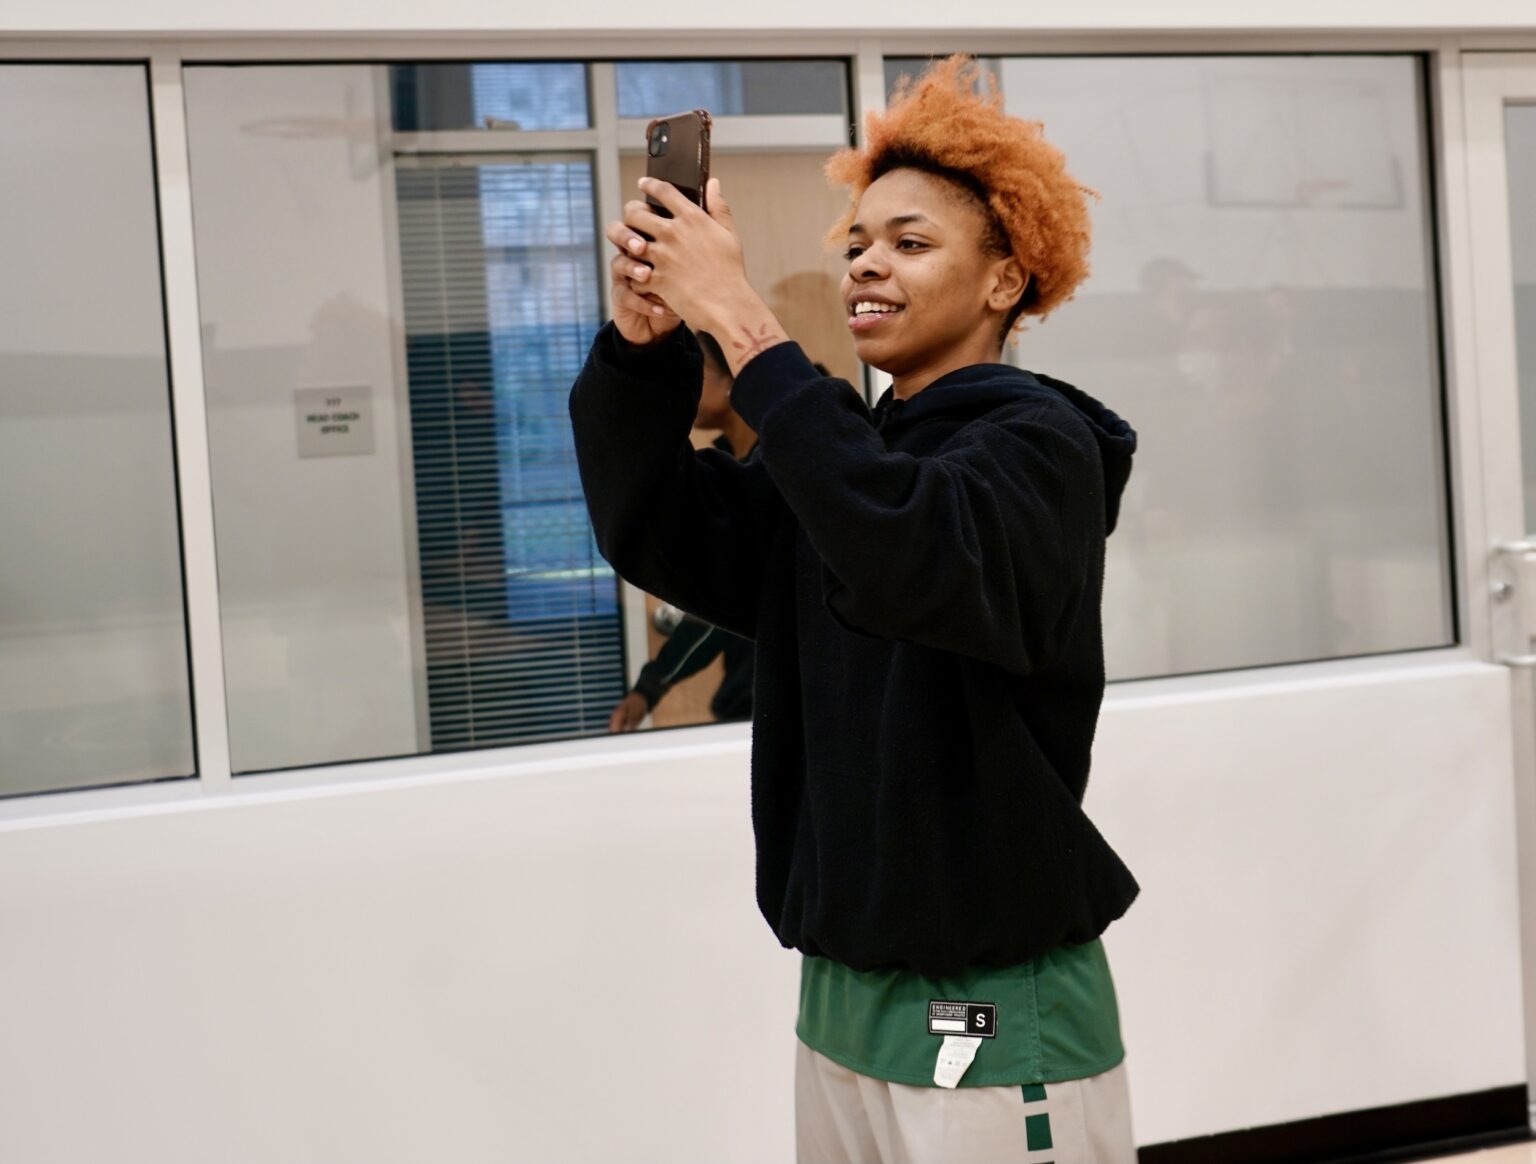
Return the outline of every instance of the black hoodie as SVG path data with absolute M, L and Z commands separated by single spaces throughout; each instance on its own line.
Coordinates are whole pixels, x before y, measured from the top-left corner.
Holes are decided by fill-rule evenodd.
M 688 438 L 702 383 L 702 353 L 686 326 L 647 350 L 630 347 L 610 322 L 599 333 L 570 397 L 578 463 L 600 551 L 625 579 L 699 617 L 757 641 L 751 777 L 759 907 L 783 944 L 857 968 L 901 967 L 940 977 L 974 965 L 1011 965 L 1098 936 L 1136 897 L 1137 882 L 1080 809 L 1105 682 L 1100 611 L 1105 545 L 1129 471 L 1136 435 L 1121 418 L 1071 385 L 1005 364 L 980 364 L 948 372 L 905 401 L 887 391 L 872 411 L 847 381 L 820 376 L 794 341 L 771 347 L 741 368 L 730 401 L 758 435 L 757 456 L 744 464 L 715 449 L 693 450 Z

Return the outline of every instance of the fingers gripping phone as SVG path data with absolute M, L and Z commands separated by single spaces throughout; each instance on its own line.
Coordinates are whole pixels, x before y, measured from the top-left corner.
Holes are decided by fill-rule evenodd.
M 670 182 L 691 201 L 705 209 L 705 190 L 709 176 L 711 116 L 706 109 L 693 110 L 651 120 L 647 126 L 647 176 Z M 672 217 L 671 212 L 648 194 L 646 200 L 651 209 L 661 217 Z

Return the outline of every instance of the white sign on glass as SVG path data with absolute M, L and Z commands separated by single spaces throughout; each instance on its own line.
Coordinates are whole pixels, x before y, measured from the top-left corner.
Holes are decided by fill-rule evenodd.
M 373 453 L 374 447 L 371 389 L 368 385 L 334 388 L 303 388 L 295 390 L 297 417 L 298 452 L 300 457 L 309 457 Z

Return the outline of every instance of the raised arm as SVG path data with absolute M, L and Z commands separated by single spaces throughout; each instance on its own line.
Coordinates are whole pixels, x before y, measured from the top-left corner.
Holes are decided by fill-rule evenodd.
M 702 388 L 702 354 L 692 333 L 683 325 L 652 347 L 638 348 L 626 343 L 610 321 L 599 330 L 569 401 L 580 475 L 599 550 L 621 576 L 641 588 L 713 624 L 748 638 L 755 636 L 758 595 L 768 543 L 783 503 L 766 471 L 755 459 L 743 464 L 717 448 L 694 450 L 688 439 Z

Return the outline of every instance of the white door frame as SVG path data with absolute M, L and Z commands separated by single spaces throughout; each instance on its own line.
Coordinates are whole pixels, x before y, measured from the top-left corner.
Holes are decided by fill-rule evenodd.
M 1480 597 L 1488 602 L 1493 659 L 1513 661 L 1511 691 L 1520 887 L 1526 1065 L 1526 1080 L 1536 1082 L 1536 670 L 1532 666 L 1531 618 L 1536 618 L 1536 555 L 1501 551 L 1497 547 L 1525 541 L 1536 528 L 1536 514 L 1524 514 L 1522 460 L 1508 177 L 1505 149 L 1504 112 L 1509 104 L 1536 104 L 1536 53 L 1469 53 L 1462 56 L 1465 131 L 1464 140 L 1469 253 L 1476 308 L 1471 319 L 1470 352 L 1478 384 L 1480 456 L 1489 581 Z M 1536 1129 L 1536 1100 L 1533 1096 L 1530 1121 Z

